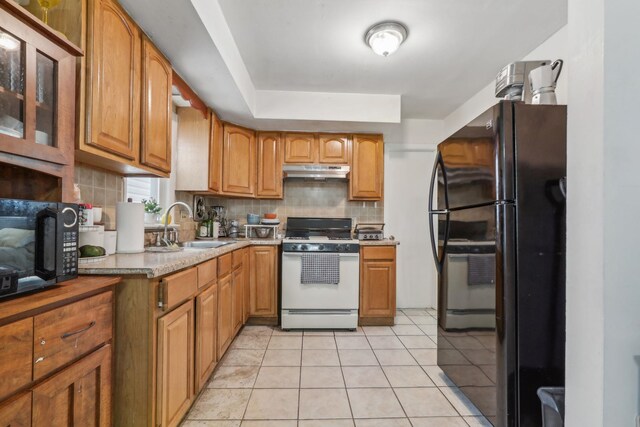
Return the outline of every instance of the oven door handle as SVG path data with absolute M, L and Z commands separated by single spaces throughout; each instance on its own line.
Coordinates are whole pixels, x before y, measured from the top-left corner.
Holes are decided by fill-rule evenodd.
M 337 254 L 334 252 L 286 252 L 282 251 L 283 256 L 297 257 L 299 258 L 306 254 Z M 338 254 L 340 258 L 352 258 L 359 257 L 359 253 L 336 253 Z

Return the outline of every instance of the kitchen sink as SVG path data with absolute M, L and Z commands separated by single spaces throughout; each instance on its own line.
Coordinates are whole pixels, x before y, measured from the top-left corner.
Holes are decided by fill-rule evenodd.
M 236 243 L 236 241 L 217 241 L 197 240 L 184 242 L 183 241 L 182 246 L 186 248 L 196 248 L 203 249 L 216 248 L 224 246 L 231 244 Z

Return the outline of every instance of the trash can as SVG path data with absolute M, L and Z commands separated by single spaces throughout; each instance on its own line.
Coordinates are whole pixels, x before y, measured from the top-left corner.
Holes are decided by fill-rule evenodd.
M 537 394 L 541 402 L 542 410 L 543 427 L 564 427 L 564 397 L 565 391 L 564 387 L 541 387 L 537 389 Z

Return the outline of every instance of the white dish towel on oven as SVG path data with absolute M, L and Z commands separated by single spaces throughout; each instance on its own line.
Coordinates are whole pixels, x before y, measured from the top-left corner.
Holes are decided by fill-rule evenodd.
M 331 253 L 309 253 L 307 254 L 302 254 L 301 279 L 301 284 L 339 284 L 340 280 L 339 258 L 339 254 Z

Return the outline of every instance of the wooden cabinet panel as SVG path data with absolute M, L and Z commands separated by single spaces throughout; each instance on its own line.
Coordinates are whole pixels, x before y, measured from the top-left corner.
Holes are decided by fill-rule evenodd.
M 7 427 L 31 427 L 32 411 L 32 396 L 31 391 L 20 395 L 16 398 L 12 399 L 0 406 L 0 426 Z
M 197 266 L 197 272 L 198 288 L 200 289 L 205 287 L 209 284 L 217 279 L 217 257 L 208 261 L 202 263 Z
M 283 175 L 282 171 L 283 159 L 283 150 L 280 132 L 259 132 L 257 139 L 257 156 L 258 160 L 257 169 L 257 190 L 256 194 L 257 198 L 278 199 L 283 199 Z
M 396 309 L 396 274 L 395 247 L 361 247 L 361 254 L 360 279 L 360 317 L 394 318 Z M 382 259 L 382 256 L 387 256 L 387 259 Z
M 381 200 L 383 196 L 384 178 L 384 170 L 383 163 L 384 161 L 383 140 L 380 135 L 354 135 L 352 143 L 352 163 L 351 168 L 349 200 Z
M 174 170 L 176 177 L 176 190 L 203 193 L 209 192 L 210 180 L 205 171 L 210 169 L 210 140 L 212 124 L 210 112 L 205 115 L 200 111 L 190 107 L 179 107 L 177 111 L 178 119 L 178 128 L 176 148 L 178 154 Z
M 37 386 L 33 390 L 32 423 L 33 427 L 66 426 L 107 427 L 111 425 L 111 345 L 106 345 Z
M 224 123 L 223 162 L 222 193 L 229 195 L 247 196 L 251 197 L 255 195 L 256 158 L 255 133 L 248 129 Z
M 224 135 L 222 123 L 216 115 L 212 112 L 211 117 L 210 152 L 209 150 L 209 189 L 216 194 L 221 192 L 222 188 L 223 152 Z
M 218 276 L 219 280 L 222 276 L 225 276 L 231 272 L 233 265 L 233 253 L 228 253 L 218 257 Z
M 42 314 L 34 318 L 33 350 L 34 355 L 33 379 L 37 379 L 70 362 L 111 339 L 113 332 L 113 292 L 105 292 Z
M 89 133 L 90 139 L 87 144 L 127 159 L 136 161 L 138 157 L 140 138 L 140 33 L 138 27 L 113 0 L 97 0 L 93 8 L 93 30 L 88 53 L 89 71 L 87 96 L 90 110 L 89 123 L 90 129 Z
M 196 319 L 196 338 L 195 361 L 195 395 L 203 388 L 216 365 L 217 340 L 217 286 L 213 285 L 197 296 L 195 301 Z
M 243 323 L 247 324 L 246 323 L 249 317 L 250 313 L 251 300 L 250 297 L 250 273 L 251 269 L 250 258 L 250 250 L 251 249 L 247 248 L 242 249 L 243 253 L 243 264 L 245 271 L 245 279 L 243 293 L 244 304 L 243 311 Z
M 349 164 L 350 152 L 351 145 L 349 135 L 329 134 L 319 134 L 318 137 L 319 159 L 319 163 L 338 164 Z
M 0 365 L 0 399 L 4 399 L 15 391 L 31 382 L 32 378 L 33 346 L 33 317 L 25 319 L 0 327 L 0 358 L 3 362 Z M 1 422 L 0 425 L 6 425 Z
M 217 342 L 218 348 L 217 355 L 217 359 L 220 360 L 232 341 L 233 337 L 233 326 L 232 318 L 233 314 L 232 279 L 232 274 L 227 275 L 218 279 L 218 327 Z
M 172 69 L 170 63 L 152 43 L 148 38 L 144 37 L 142 44 L 142 71 L 143 75 L 141 139 L 141 163 L 167 173 L 171 171 L 171 127 L 172 101 L 171 97 L 172 91 Z
M 189 301 L 162 317 L 158 319 L 157 384 L 157 402 L 158 424 L 164 427 L 176 426 L 190 407 L 193 394 L 194 368 L 194 310 L 193 299 Z
M 161 298 L 162 302 L 163 310 L 169 310 L 194 295 L 198 286 L 198 271 L 196 267 L 193 267 L 181 272 L 163 278 L 161 284 L 161 290 L 162 294 Z
M 232 310 L 232 330 L 234 335 L 239 331 L 243 324 L 244 312 L 243 314 L 244 301 L 243 294 L 245 278 L 245 272 L 243 266 L 241 265 L 232 272 L 232 301 L 233 305 Z
M 315 163 L 317 160 L 318 146 L 316 137 L 314 134 L 304 133 L 285 133 L 285 146 L 284 163 Z
M 250 274 L 250 316 L 257 317 L 273 317 L 277 316 L 277 278 L 278 274 L 277 269 L 277 247 L 273 246 L 252 246 L 250 249 L 250 263 L 251 267 Z

